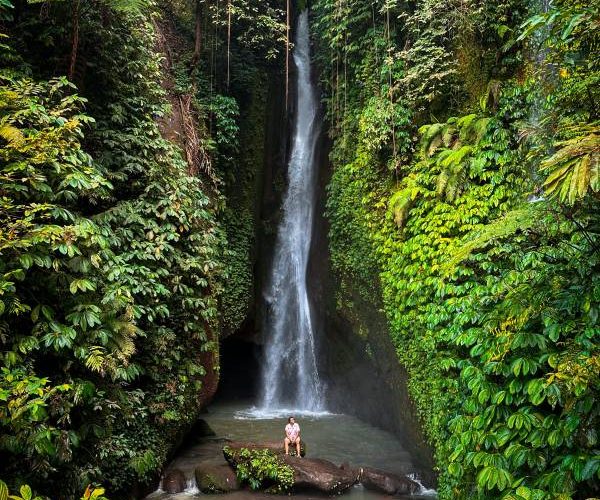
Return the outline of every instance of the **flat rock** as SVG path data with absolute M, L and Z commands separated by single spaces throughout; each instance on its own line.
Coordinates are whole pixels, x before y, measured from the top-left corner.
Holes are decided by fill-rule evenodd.
M 237 476 L 233 468 L 228 464 L 221 461 L 212 460 L 208 460 L 199 463 L 195 469 L 195 474 L 197 486 L 202 493 L 226 493 L 240 489 L 240 485 L 238 481 Z
M 233 441 L 227 444 L 229 448 L 235 451 L 244 448 L 251 450 L 254 449 L 268 449 L 278 455 L 285 455 L 285 451 L 283 439 L 279 441 L 250 442 L 245 442 Z M 303 458 L 306 454 L 306 445 L 304 441 L 301 441 L 301 455 Z M 295 454 L 295 446 L 289 446 L 290 454 Z
M 340 468 L 331 462 L 321 459 L 308 459 L 282 455 L 281 460 L 294 470 L 294 489 L 299 490 L 316 490 L 330 495 L 341 493 L 348 489 L 356 483 L 357 477 L 352 472 Z
M 419 485 L 407 477 L 368 467 L 363 467 L 360 471 L 360 482 L 366 489 L 383 493 L 390 495 L 407 495 L 416 493 L 419 489 Z

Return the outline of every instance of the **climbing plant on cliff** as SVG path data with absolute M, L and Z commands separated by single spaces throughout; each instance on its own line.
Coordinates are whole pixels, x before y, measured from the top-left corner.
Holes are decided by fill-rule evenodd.
M 461 5 L 420 2 L 400 3 L 320 0 L 315 6 L 317 36 L 332 136 L 334 173 L 327 193 L 332 262 L 340 277 L 338 308 L 350 317 L 357 292 L 378 307 L 376 291 L 380 286 L 391 333 L 401 363 L 409 370 L 409 390 L 436 454 L 441 498 L 583 498 L 596 495 L 599 475 L 598 442 L 594 429 L 598 426 L 598 254 L 597 36 L 592 28 L 598 19 L 598 8 L 585 3 L 555 2 L 546 13 L 518 1 Z M 374 99 L 387 99 L 390 108 L 373 107 Z M 403 121 L 389 121 L 393 115 L 410 117 Z
M 200 178 L 188 176 L 188 166 L 175 146 L 161 138 L 155 119 L 167 112 L 151 21 L 134 11 L 109 11 L 93 6 L 80 12 L 78 28 L 80 40 L 78 61 L 95 60 L 75 76 L 89 99 L 80 98 L 74 85 L 63 78 L 48 78 L 65 45 L 45 45 L 48 56 L 42 61 L 31 41 L 61 36 L 69 11 L 60 4 L 50 18 L 37 6 L 21 7 L 16 18 L 7 25 L 8 41 L 3 48 L 3 60 L 17 61 L 19 70 L 3 69 L 0 109 L 2 151 L 0 260 L 2 369 L 0 392 L 0 461 L 12 484 L 28 481 L 36 491 L 71 497 L 93 481 L 102 481 L 116 494 L 156 474 L 177 435 L 199 412 L 205 372 L 214 370 L 217 329 L 217 303 L 221 288 L 223 235 L 217 223 L 218 199 Z M 24 76 L 35 68 L 35 78 Z M 111 28 L 103 26 L 109 17 Z

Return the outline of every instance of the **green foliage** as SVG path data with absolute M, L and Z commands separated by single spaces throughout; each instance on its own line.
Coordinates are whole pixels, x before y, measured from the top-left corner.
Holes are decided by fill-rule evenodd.
M 577 201 L 585 197 L 588 192 L 598 193 L 600 189 L 600 137 L 598 123 L 572 128 L 567 133 L 569 138 L 557 142 L 553 145 L 557 150 L 554 154 L 542 162 L 542 170 L 549 174 L 544 183 L 544 188 L 549 195 L 558 197 L 560 201 L 573 205 Z
M 118 12 L 131 13 L 138 13 L 144 11 L 144 9 L 148 9 L 150 1 L 148 0 L 104 0 L 108 6 Z
M 585 2 L 553 2 L 549 12 L 534 16 L 521 27 L 524 2 L 464 4 L 422 2 L 377 4 L 368 22 L 358 23 L 366 2 L 350 2 L 353 15 L 332 1 L 322 0 L 315 5 L 322 68 L 343 67 L 343 78 L 334 68 L 325 100 L 331 122 L 334 171 L 328 190 L 327 215 L 331 223 L 330 246 L 334 268 L 340 276 L 338 307 L 346 317 L 352 317 L 356 294 L 378 307 L 377 294 L 381 292 L 398 358 L 409 374 L 409 390 L 435 454 L 440 498 L 586 498 L 598 495 L 598 351 L 598 289 L 597 110 L 597 35 L 591 27 L 597 20 L 597 7 Z M 407 132 L 396 145 L 385 127 L 395 112 L 407 113 L 419 128 L 417 135 L 406 123 L 400 128 Z M 384 88 L 395 89 L 389 107 L 374 106 Z M 394 151 L 406 152 L 391 179 L 383 167 L 393 163 Z M 530 40 L 525 51 L 535 59 L 531 66 L 522 65 L 521 41 Z M 397 71 L 387 71 L 391 61 L 401 61 Z M 380 67 L 386 78 L 378 80 Z
M 217 149 L 223 162 L 231 162 L 234 154 L 238 152 L 239 144 L 239 127 L 237 121 L 239 117 L 239 108 L 235 98 L 221 95 L 215 95 L 208 105 L 208 109 L 214 118 L 215 126 L 215 138 Z
M 92 481 L 102 481 L 117 495 L 157 474 L 180 430 L 196 418 L 202 396 L 204 375 L 216 364 L 217 304 L 221 288 L 224 236 L 216 220 L 220 204 L 219 196 L 198 177 L 191 177 L 179 150 L 160 136 L 155 118 L 165 113 L 166 106 L 151 16 L 139 15 L 137 9 L 117 9 L 111 13 L 95 5 L 83 11 L 79 20 L 80 60 L 94 60 L 84 78 L 88 103 L 65 78 L 32 80 L 22 77 L 3 78 L 0 90 L 1 193 L 0 266 L 0 337 L 4 367 L 0 380 L 0 455 L 12 482 L 25 480 L 42 493 L 61 491 L 72 496 Z M 37 36 L 53 33 L 65 13 L 58 4 L 56 12 L 42 23 L 34 12 L 23 11 L 18 22 L 38 27 Z M 17 23 L 11 37 L 21 42 L 30 36 L 29 28 L 20 31 Z M 51 70 L 32 57 L 38 75 Z M 110 30 L 104 25 L 108 15 L 111 20 Z M 80 112 L 85 102 L 87 115 Z
M 294 483 L 293 469 L 278 458 L 271 450 L 265 449 L 249 449 L 243 448 L 239 450 L 233 450 L 226 446 L 223 451 L 227 460 L 235 464 L 236 472 L 240 482 L 249 484 L 253 490 L 262 489 L 272 493 L 282 493 L 291 489 Z
M 19 489 L 19 494 L 10 494 L 8 487 L 1 479 L 0 482 L 0 500 L 43 500 L 43 497 L 34 495 L 30 486 L 26 485 L 22 485 Z M 95 487 L 89 484 L 80 500 L 109 500 L 103 496 L 105 491 L 103 488 Z
M 105 496 L 104 498 L 105 489 L 100 487 L 95 487 L 89 484 L 80 500 L 108 500 Z
M 22 485 L 19 489 L 19 494 L 9 494 L 9 490 L 6 484 L 0 479 L 0 500 L 9 500 L 7 499 L 16 500 L 42 500 L 42 497 L 38 496 L 34 497 L 31 488 L 27 485 Z
M 231 19 L 235 24 L 236 42 L 250 51 L 252 58 L 260 54 L 268 61 L 277 61 L 285 51 L 286 32 L 285 15 L 285 10 L 280 2 L 274 1 L 232 0 L 226 8 L 231 9 Z M 209 6 L 212 21 L 215 26 L 227 27 L 228 17 L 218 4 Z

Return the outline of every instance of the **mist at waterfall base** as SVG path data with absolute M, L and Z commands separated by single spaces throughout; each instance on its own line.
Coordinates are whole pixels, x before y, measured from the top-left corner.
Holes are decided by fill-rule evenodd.
M 296 101 L 291 154 L 288 165 L 288 184 L 283 203 L 283 217 L 279 227 L 271 273 L 265 295 L 266 307 L 264 333 L 265 356 L 262 375 L 262 399 L 257 410 L 267 414 L 294 413 L 320 413 L 324 411 L 324 403 L 322 399 L 322 386 L 317 367 L 315 334 L 307 287 L 307 272 L 315 208 L 316 176 L 316 148 L 320 130 L 318 118 L 318 102 L 315 88 L 311 80 L 310 41 L 309 36 L 308 13 L 305 9 L 298 18 L 293 56 L 296 67 Z

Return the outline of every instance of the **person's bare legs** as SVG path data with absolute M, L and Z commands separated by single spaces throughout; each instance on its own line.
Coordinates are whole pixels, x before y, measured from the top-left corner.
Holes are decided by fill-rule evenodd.
M 298 438 L 296 439 L 296 443 L 297 457 L 300 458 L 301 456 L 301 451 L 300 438 Z
M 287 436 L 284 440 L 285 452 L 286 455 L 289 455 L 289 448 L 290 440 Z

